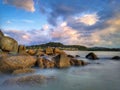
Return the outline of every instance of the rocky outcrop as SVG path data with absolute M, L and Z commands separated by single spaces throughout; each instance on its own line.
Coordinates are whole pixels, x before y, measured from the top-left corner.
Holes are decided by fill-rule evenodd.
M 54 68 L 54 64 L 55 66 L 54 61 L 51 61 L 46 58 L 41 57 L 37 59 L 37 65 L 41 68 Z
M 1 58 L 0 63 L 0 71 L 4 72 L 5 73 L 11 73 L 15 70 L 20 69 L 29 68 L 35 65 L 36 61 L 36 60 L 37 59 L 32 56 L 25 56 L 21 55 L 23 56 L 18 55 L 16 56 L 9 56 Z
M 45 53 L 48 55 L 53 55 L 53 48 L 49 47 L 47 49 L 46 47 Z
M 99 59 L 96 54 L 95 54 L 92 52 L 90 53 L 87 55 L 86 54 L 86 58 L 93 60 L 95 60 Z
M 71 59 L 70 60 L 70 64 L 73 66 L 83 66 L 88 64 L 88 63 L 83 61 L 83 60 Z
M 54 57 L 53 58 L 54 63 L 55 61 L 55 66 L 58 68 L 65 68 L 70 66 L 70 58 L 66 56 L 68 55 L 65 54 L 60 54 Z
M 18 53 L 21 54 L 25 54 L 26 52 L 26 47 L 23 45 L 19 45 L 18 49 Z
M 24 69 L 20 69 L 13 71 L 12 75 L 13 73 L 13 75 L 22 74 L 31 73 L 35 72 L 35 69 L 30 68 L 26 68 Z
M 120 56 L 116 56 L 112 57 L 112 59 L 116 60 L 120 60 Z
M 7 86 L 15 85 L 20 86 L 24 86 L 28 85 L 29 86 L 40 85 L 45 83 L 47 79 L 48 78 L 42 75 L 32 75 L 30 76 L 25 76 L 16 78 L 12 78 L 4 81 L 2 85 Z

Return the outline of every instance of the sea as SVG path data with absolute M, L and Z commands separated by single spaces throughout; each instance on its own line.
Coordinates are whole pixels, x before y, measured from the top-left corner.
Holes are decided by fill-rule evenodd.
M 120 90 L 120 60 L 112 60 L 111 58 L 114 56 L 120 56 L 120 52 L 102 51 L 64 51 L 68 54 L 73 55 L 78 55 L 81 57 L 77 57 L 77 59 L 82 60 L 91 63 L 85 66 L 73 67 L 61 69 L 44 69 L 36 68 L 36 72 L 31 74 L 24 74 L 27 75 L 43 75 L 48 77 L 50 76 L 54 76 L 55 78 L 55 79 L 41 85 L 35 86 L 25 86 L 23 87 L 14 85 L 10 86 L 2 86 L 2 83 L 6 80 L 11 78 L 20 77 L 20 75 L 16 76 L 12 75 L 0 75 L 0 90 Z M 101 59 L 97 60 L 89 60 L 85 58 L 86 55 L 91 52 L 93 52 Z

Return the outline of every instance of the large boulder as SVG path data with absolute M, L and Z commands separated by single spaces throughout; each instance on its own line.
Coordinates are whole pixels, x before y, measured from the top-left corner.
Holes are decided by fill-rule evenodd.
M 24 55 L 20 56 L 22 55 L 18 55 L 16 56 L 9 56 L 1 58 L 0 63 L 0 71 L 4 72 L 5 73 L 11 73 L 15 70 L 20 69 L 29 68 L 35 65 L 36 61 L 36 58 L 32 56 L 22 56 Z
M 65 54 L 60 54 L 54 57 L 53 58 L 54 63 L 55 61 L 55 66 L 58 68 L 65 68 L 70 66 L 70 58 L 66 56 L 68 55 Z
M 95 60 L 99 59 L 96 54 L 95 54 L 92 52 L 90 53 L 87 55 L 86 54 L 86 58 L 93 60 Z
M 41 57 L 37 59 L 37 63 L 40 68 L 54 68 L 54 61 L 51 61 L 46 58 L 42 57 Z
M 17 41 L 12 38 L 5 36 L 4 36 L 0 38 L 0 49 L 2 49 L 4 51 L 13 52 L 17 52 L 18 50 L 18 45 Z
M 18 53 L 21 54 L 25 54 L 26 52 L 26 47 L 23 45 L 19 45 L 18 49 Z
M 44 56 L 46 54 L 42 51 L 44 50 L 38 49 L 37 48 L 35 55 L 38 56 Z
M 116 60 L 120 60 L 120 56 L 116 56 L 112 57 L 112 59 Z
M 47 49 L 46 47 L 45 53 L 48 55 L 53 55 L 53 48 L 52 47 L 48 47 Z

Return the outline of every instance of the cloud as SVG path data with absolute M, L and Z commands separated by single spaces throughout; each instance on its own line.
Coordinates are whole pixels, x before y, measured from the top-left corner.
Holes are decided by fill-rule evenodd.
M 93 14 L 85 14 L 81 16 L 77 17 L 75 17 L 76 22 L 85 24 L 86 25 L 90 26 L 96 24 L 99 20 L 99 18 L 97 14 L 95 13 L 91 13 Z
M 16 7 L 24 9 L 28 11 L 33 12 L 35 11 L 34 2 L 33 0 L 4 0 L 4 3 L 7 4 L 12 5 Z
M 29 20 L 25 19 L 20 21 L 23 21 L 21 22 L 28 23 L 34 23 L 34 21 L 33 20 Z

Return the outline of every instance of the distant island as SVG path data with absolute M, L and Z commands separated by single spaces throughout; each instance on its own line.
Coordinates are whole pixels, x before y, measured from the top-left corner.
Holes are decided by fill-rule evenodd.
M 65 45 L 59 42 L 49 42 L 49 43 L 37 45 L 26 46 L 27 49 L 40 49 L 38 48 L 44 49 L 48 47 L 56 47 L 62 50 L 71 50 L 75 51 L 79 50 L 86 51 L 120 51 L 120 48 L 114 48 L 100 47 L 88 47 L 80 45 Z

